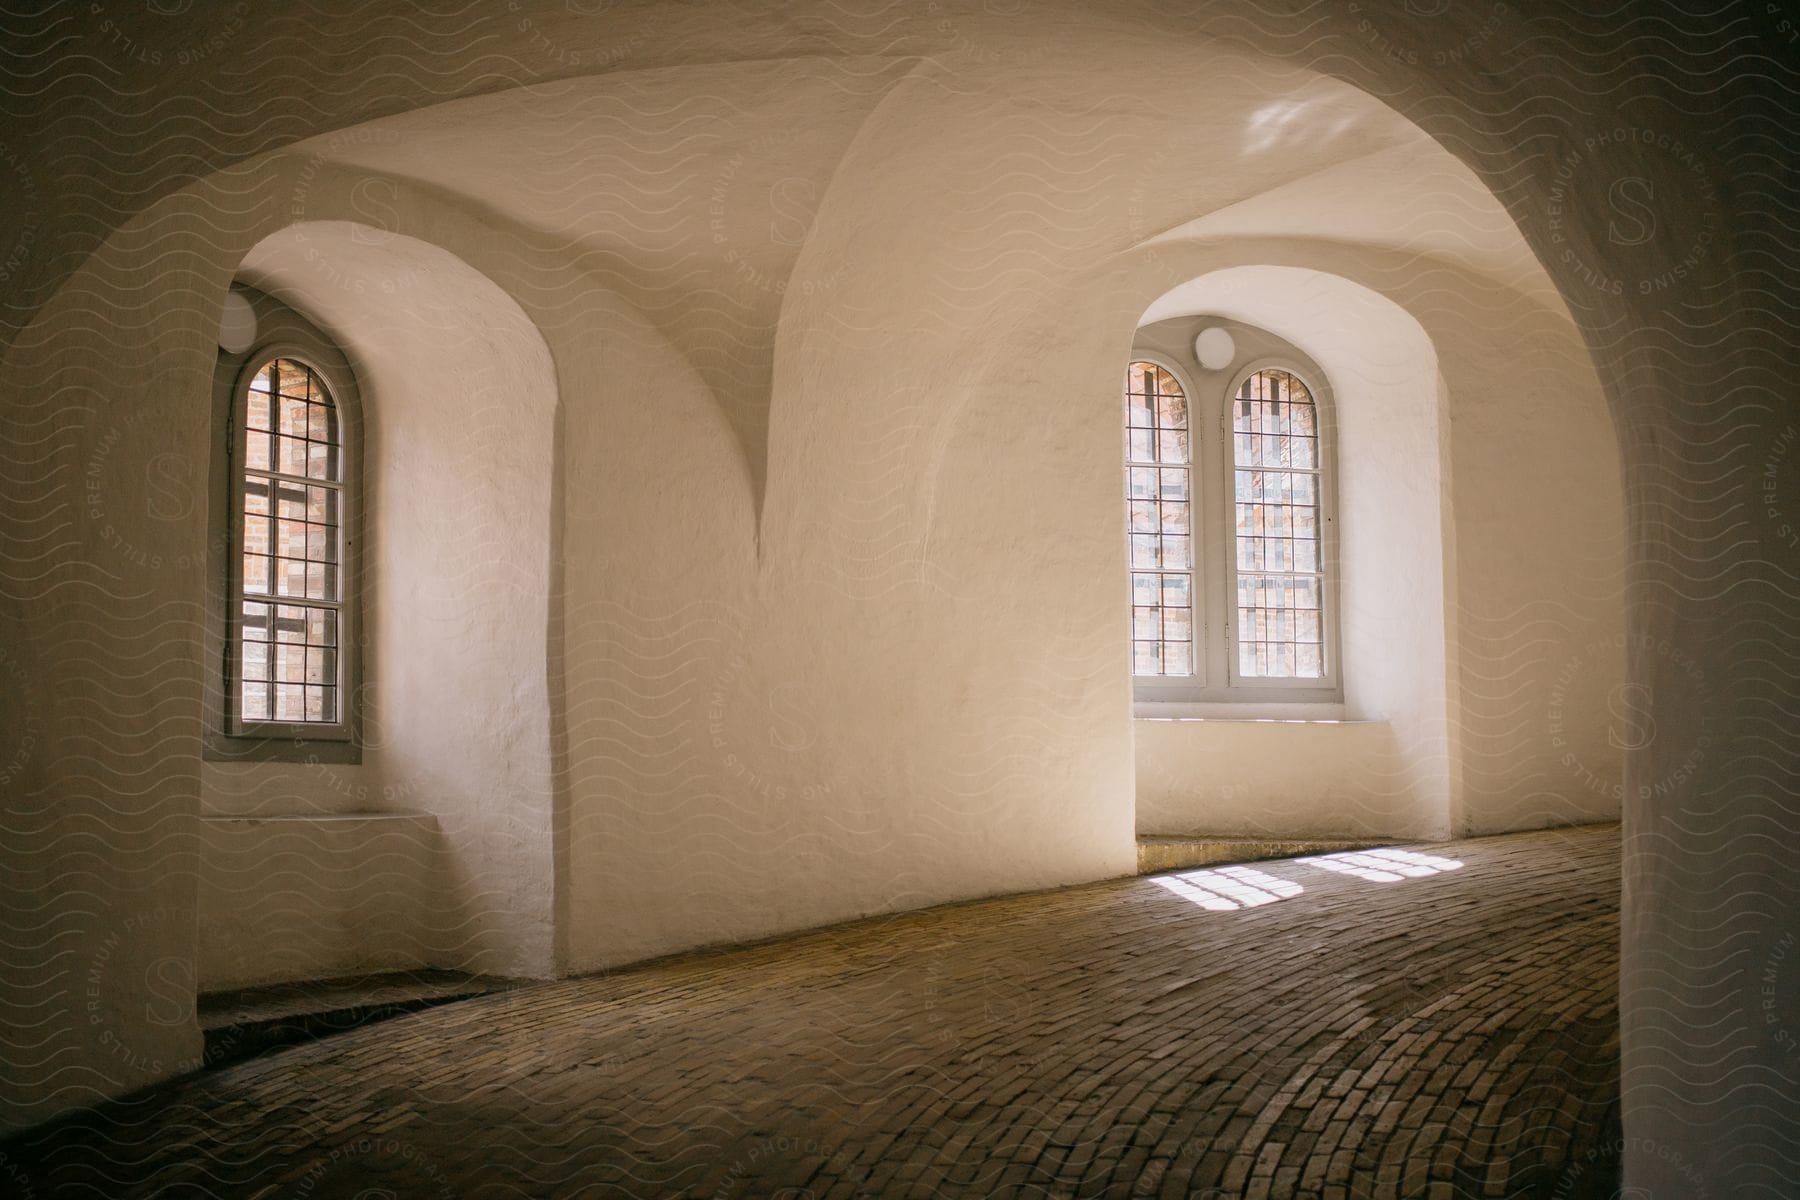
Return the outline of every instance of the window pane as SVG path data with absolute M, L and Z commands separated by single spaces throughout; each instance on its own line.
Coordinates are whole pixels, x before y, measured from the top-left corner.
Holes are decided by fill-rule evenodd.
M 1162 615 L 1159 607 L 1133 606 L 1133 639 L 1154 640 L 1162 637 Z
M 1187 431 L 1179 429 L 1159 429 L 1157 432 L 1158 442 L 1157 460 L 1164 463 L 1188 463 Z
M 274 685 L 275 706 L 274 720 L 297 722 L 304 720 L 304 687 L 298 683 L 278 683 Z
M 283 394 L 279 399 L 279 433 L 304 438 L 308 435 L 308 405 L 304 399 L 295 399 Z

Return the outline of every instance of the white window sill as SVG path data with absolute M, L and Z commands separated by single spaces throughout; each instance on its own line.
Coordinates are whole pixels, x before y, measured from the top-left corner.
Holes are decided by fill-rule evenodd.
M 1133 705 L 1133 717 L 1140 720 L 1274 722 L 1316 724 L 1358 724 L 1371 722 L 1350 719 L 1343 702 L 1246 702 L 1137 700 Z

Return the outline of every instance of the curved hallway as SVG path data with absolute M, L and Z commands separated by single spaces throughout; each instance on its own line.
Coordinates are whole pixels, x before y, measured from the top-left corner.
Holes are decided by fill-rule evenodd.
M 1610 1197 L 1617 1185 L 1618 826 L 1586 826 L 1315 860 L 1296 859 L 1124 880 L 935 909 L 452 1004 L 184 1080 L 17 1139 L 0 1159 L 19 1196 L 450 1196 L 813 1197 Z

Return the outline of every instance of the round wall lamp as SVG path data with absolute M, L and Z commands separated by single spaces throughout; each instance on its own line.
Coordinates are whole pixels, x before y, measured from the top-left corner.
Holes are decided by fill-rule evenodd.
M 1222 370 L 1230 366 L 1235 358 L 1235 343 L 1230 333 L 1222 327 L 1212 326 L 1202 330 L 1195 340 L 1195 355 L 1201 366 L 1208 370 Z
M 249 350 L 256 340 L 257 318 L 251 302 L 240 291 L 230 290 L 225 297 L 218 340 L 219 346 L 229 354 L 239 354 Z

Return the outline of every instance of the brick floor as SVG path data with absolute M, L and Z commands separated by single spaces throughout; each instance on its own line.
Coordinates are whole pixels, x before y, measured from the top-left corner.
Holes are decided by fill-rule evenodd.
M 1410 848 L 1462 867 L 1407 876 L 1371 860 L 1261 862 L 1234 875 L 1193 874 L 1181 893 L 1151 877 L 960 905 L 454 1003 L 189 1079 L 26 1136 L 5 1148 L 32 1196 L 427 1197 L 605 1196 L 843 1200 L 854 1197 L 1611 1197 L 1616 1186 L 1618 829 L 1587 827 Z

